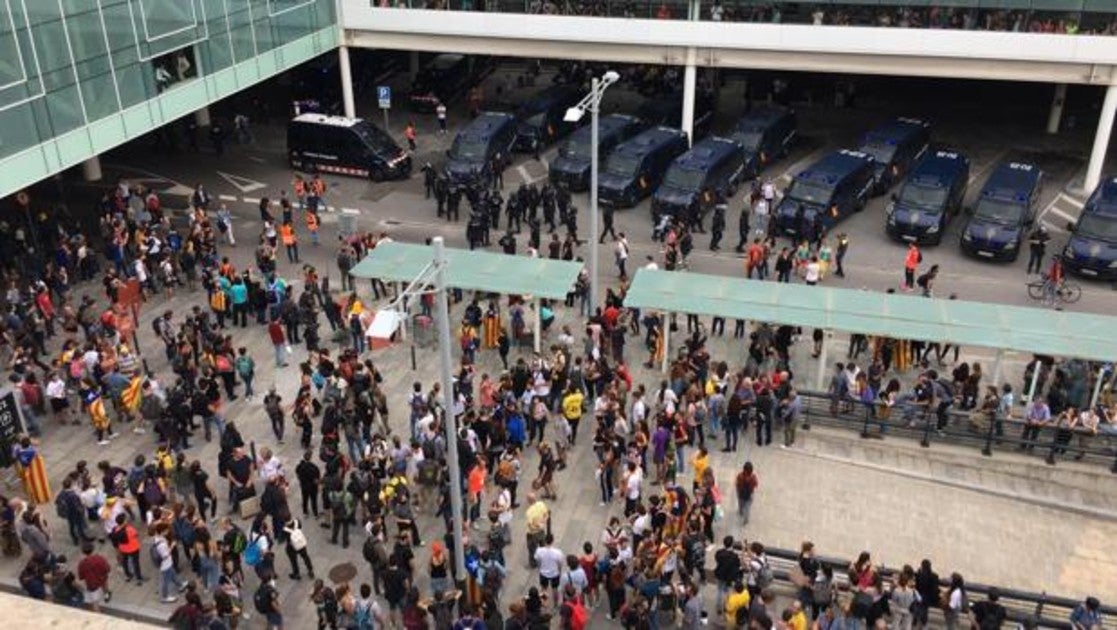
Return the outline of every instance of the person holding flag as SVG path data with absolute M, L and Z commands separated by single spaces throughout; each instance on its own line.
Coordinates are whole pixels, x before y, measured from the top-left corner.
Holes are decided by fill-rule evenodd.
M 135 420 L 133 432 L 139 434 L 145 433 L 145 419 L 139 412 L 143 396 L 143 385 L 146 377 L 141 373 L 134 374 L 119 395 L 119 409 L 130 421 Z
M 91 386 L 85 390 L 85 405 L 88 412 L 94 429 L 97 435 L 98 445 L 108 445 L 111 438 L 117 437 L 118 434 L 112 431 L 110 418 L 99 391 L 94 387 Z
M 48 504 L 51 500 L 51 493 L 43 459 L 37 447 L 37 442 L 33 442 L 30 437 L 23 435 L 13 450 L 13 454 L 17 467 L 17 472 L 20 478 L 29 501 L 36 505 Z

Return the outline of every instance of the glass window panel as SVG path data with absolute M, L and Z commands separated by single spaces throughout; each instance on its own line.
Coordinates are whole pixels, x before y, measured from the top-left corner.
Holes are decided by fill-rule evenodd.
M 51 128 L 55 136 L 77 128 L 86 123 L 82 111 L 82 100 L 77 87 L 73 85 L 67 87 L 53 90 L 48 92 L 43 99 L 46 105 Z
M 82 79 L 81 86 L 81 92 L 84 99 L 87 114 L 91 121 L 101 119 L 118 111 L 118 104 L 116 98 L 116 90 L 113 83 L 112 75 L 106 73 Z
M 0 112 L 0 157 L 7 157 L 37 144 L 43 140 L 37 128 L 33 105 L 25 104 Z

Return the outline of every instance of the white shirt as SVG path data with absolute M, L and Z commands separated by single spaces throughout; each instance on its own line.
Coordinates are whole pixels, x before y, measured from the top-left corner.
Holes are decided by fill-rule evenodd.
M 47 384 L 46 391 L 47 398 L 58 399 L 66 398 L 66 387 L 64 382 L 60 379 L 53 379 Z
M 626 260 L 628 257 L 628 245 L 626 239 L 621 239 L 617 241 L 616 248 L 616 257 L 620 260 Z
M 625 495 L 627 499 L 634 500 L 639 499 L 642 479 L 642 471 L 638 466 L 636 470 L 629 474 L 626 480 Z M 640 521 L 637 518 L 637 523 Z M 636 527 L 634 523 L 634 529 Z
M 440 103 L 436 108 L 436 115 L 439 120 L 445 120 L 447 112 L 447 109 L 445 105 Z
M 770 200 L 774 199 L 775 195 L 775 189 L 774 185 L 770 182 L 765 182 L 762 186 L 762 195 L 765 200 Z
M 806 282 L 811 283 L 817 283 L 820 276 L 820 264 L 816 261 L 807 263 L 804 277 Z
M 639 398 L 633 403 L 631 411 L 632 422 L 635 425 L 646 419 L 647 408 L 643 398 Z
M 562 568 L 565 563 L 565 556 L 562 551 L 552 546 L 541 547 L 536 550 L 534 558 L 538 565 L 540 577 L 555 578 L 560 576 Z

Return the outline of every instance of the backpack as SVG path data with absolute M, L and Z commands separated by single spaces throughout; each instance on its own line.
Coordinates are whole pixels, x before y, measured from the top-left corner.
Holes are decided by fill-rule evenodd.
M 254 593 L 253 601 L 257 612 L 265 615 L 272 612 L 272 604 L 274 588 L 269 583 L 263 583 Z
M 144 484 L 143 497 L 149 506 L 158 506 L 163 504 L 165 500 L 165 495 L 157 480 L 149 479 Z
M 437 462 L 431 459 L 425 459 L 418 464 L 417 473 L 418 482 L 422 485 L 427 486 L 432 486 L 437 484 L 438 478 L 439 466 Z
M 258 535 L 249 542 L 243 551 L 243 561 L 246 566 L 254 567 L 259 564 L 262 559 L 262 551 L 258 542 L 261 538 Z
M 354 615 L 354 622 L 357 630 L 372 630 L 374 627 L 371 602 L 363 601 L 358 601 L 355 608 Z
M 236 371 L 242 378 L 252 376 L 254 373 L 254 363 L 252 358 L 245 355 L 237 357 L 235 365 L 236 367 Z
M 749 621 L 750 613 L 748 605 L 743 605 L 736 608 L 734 620 L 737 628 L 745 628 L 749 626 Z
M 158 317 L 152 320 L 152 329 L 156 337 L 161 339 L 163 326 L 162 327 L 163 317 Z
M 158 545 L 153 543 L 149 548 L 149 554 L 150 558 L 156 569 L 160 569 L 163 559 L 158 550 Z
M 242 529 L 235 527 L 226 535 L 227 544 L 231 553 L 239 555 L 245 551 L 248 545 L 247 538 Z
M 386 566 L 388 562 L 388 558 L 387 551 L 383 543 L 375 538 L 370 536 L 365 541 L 362 552 L 365 559 L 371 566 L 378 569 Z
M 769 587 L 775 579 L 771 568 L 767 560 L 764 559 L 758 570 L 755 581 L 758 588 L 763 589 Z

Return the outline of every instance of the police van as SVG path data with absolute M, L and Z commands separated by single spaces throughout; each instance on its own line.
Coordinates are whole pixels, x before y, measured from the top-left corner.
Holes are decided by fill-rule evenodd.
M 519 106 L 515 115 L 519 121 L 514 149 L 523 152 L 534 152 L 567 135 L 576 128 L 577 123 L 564 120 L 567 110 L 579 103 L 583 95 L 576 87 L 568 85 L 554 85 L 545 89 L 534 97 Z
M 289 122 L 287 133 L 288 160 L 292 168 L 310 172 L 322 172 L 367 177 L 374 180 L 404 179 L 409 176 L 412 168 L 411 157 L 386 133 L 368 121 L 358 118 L 350 118 L 313 113 L 306 113 L 296 117 Z
M 902 178 L 927 150 L 930 139 L 930 124 L 918 119 L 900 117 L 870 131 L 863 140 L 859 150 L 872 156 L 876 162 L 875 169 L 874 195 L 883 194 Z
M 502 171 L 510 162 L 510 156 L 516 135 L 516 119 L 512 114 L 501 112 L 482 112 L 457 134 L 451 147 L 447 152 L 447 160 L 444 166 L 444 170 L 451 184 L 462 185 L 483 182 L 492 176 L 494 167 Z
M 745 152 L 741 145 L 731 140 L 717 137 L 709 137 L 693 145 L 691 149 L 674 160 L 668 169 L 662 183 L 653 196 L 651 210 L 654 222 L 666 213 L 678 217 L 688 216 L 687 209 L 709 209 L 719 196 L 730 197 L 735 194 L 743 176 Z
M 755 178 L 770 164 L 787 155 L 790 147 L 797 135 L 797 117 L 793 110 L 780 107 L 760 107 L 739 119 L 729 137 L 742 146 L 745 152 L 745 178 Z
M 797 175 L 772 214 L 772 227 L 775 233 L 791 236 L 799 235 L 807 221 L 814 222 L 824 229 L 828 229 L 844 217 L 862 209 L 869 199 L 874 182 L 874 159 L 864 152 L 844 149 L 826 155 Z
M 592 148 L 591 142 L 592 130 L 590 126 L 586 125 L 574 131 L 566 142 L 559 148 L 557 157 L 549 163 L 549 178 L 551 182 L 573 192 L 583 192 L 588 190 L 590 185 L 591 154 Z M 623 114 L 612 114 L 599 119 L 598 146 L 598 154 L 599 164 L 603 164 L 607 157 L 618 144 L 632 137 L 644 128 L 640 118 Z
M 600 203 L 617 207 L 631 207 L 655 191 L 672 161 L 688 149 L 687 135 L 681 130 L 665 127 L 654 127 L 643 132 L 616 147 L 605 162 L 605 167 L 599 175 L 598 192 Z
M 460 54 L 444 53 L 434 57 L 418 72 L 408 95 L 408 104 L 413 111 L 425 113 L 434 113 L 439 103 L 447 104 L 461 96 L 470 86 L 475 84 L 484 74 L 489 65 L 487 59 L 482 57 L 472 57 Z
M 997 166 L 984 185 L 974 206 L 970 211 L 971 216 L 962 231 L 961 248 L 964 252 L 983 259 L 1015 260 L 1018 256 L 1025 237 L 1025 229 L 1034 222 L 1037 203 L 1042 189 L 1043 174 L 1039 167 L 1031 163 L 1015 162 L 1004 162 Z
M 1069 225 L 1071 233 L 1069 240 L 1063 251 L 1063 263 L 1066 270 L 1081 276 L 1113 281 L 1117 279 L 1117 176 L 1102 182 L 1088 199 L 1077 222 Z
M 645 102 L 637 111 L 637 116 L 649 126 L 658 126 L 675 127 L 681 124 L 683 108 L 683 97 L 681 92 L 674 92 Z M 716 107 L 716 100 L 713 95 L 700 90 L 695 96 L 692 129 L 693 127 L 693 140 L 698 140 L 708 134 L 712 126 Z
M 969 173 L 969 160 L 960 152 L 948 150 L 937 150 L 926 153 L 909 175 L 898 194 L 893 194 L 887 210 L 886 231 L 892 238 L 902 241 L 926 244 L 939 244 L 948 225 L 961 209 L 968 185 Z

